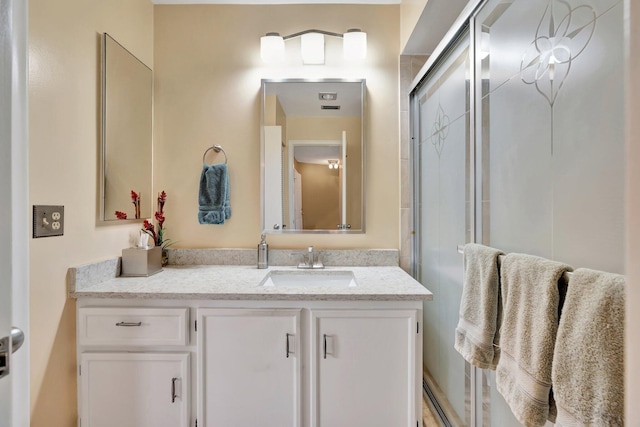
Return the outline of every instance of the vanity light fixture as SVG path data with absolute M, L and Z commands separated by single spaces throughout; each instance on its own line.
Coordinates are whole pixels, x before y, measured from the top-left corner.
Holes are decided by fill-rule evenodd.
M 269 63 L 277 62 L 284 60 L 285 47 L 283 38 L 277 33 L 273 32 L 267 34 L 261 38 L 261 56 L 263 61 Z
M 261 38 L 261 56 L 264 62 L 273 63 L 284 60 L 285 54 L 285 50 L 284 41 L 297 37 L 301 37 L 301 56 L 305 65 L 319 65 L 324 64 L 324 36 L 338 37 L 343 39 L 343 54 L 345 59 L 354 60 L 361 60 L 366 58 L 367 50 L 367 34 L 359 29 L 349 29 L 346 33 L 342 34 L 322 30 L 310 29 L 282 37 L 279 33 L 274 32 L 270 32 Z
M 328 165 L 329 169 L 338 169 L 339 167 L 339 161 L 337 160 L 328 160 Z
M 324 53 L 325 49 L 324 40 L 324 35 L 319 33 L 312 32 L 301 35 L 301 53 L 303 64 L 310 65 L 322 65 L 325 61 Z
M 345 59 L 362 60 L 366 58 L 367 52 L 367 34 L 358 29 L 349 29 L 343 36 L 343 54 Z

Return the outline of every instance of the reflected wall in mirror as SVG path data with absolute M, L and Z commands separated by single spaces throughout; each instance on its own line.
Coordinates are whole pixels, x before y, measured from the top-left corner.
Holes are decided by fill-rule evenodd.
M 152 196 L 152 107 L 153 81 L 152 70 L 133 55 L 106 33 L 104 33 L 102 43 L 102 119 L 101 198 L 100 219 L 106 221 L 117 220 L 116 211 L 125 213 L 128 219 L 150 218 L 153 202 L 156 198 Z M 137 210 L 132 199 L 132 191 L 139 195 L 139 207 Z
M 365 80 L 344 80 L 338 79 L 310 80 L 292 79 L 288 80 L 263 80 L 262 191 L 262 229 L 267 233 L 321 232 L 364 233 L 364 122 Z

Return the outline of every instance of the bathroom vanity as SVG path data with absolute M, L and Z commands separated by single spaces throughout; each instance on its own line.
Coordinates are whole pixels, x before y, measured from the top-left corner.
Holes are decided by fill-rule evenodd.
M 121 426 L 152 427 L 298 426 L 329 427 L 351 426 L 414 427 L 421 418 L 422 301 L 432 299 L 432 294 L 398 267 L 337 267 L 305 272 L 289 267 L 274 267 L 261 271 L 252 266 L 172 266 L 149 278 L 115 278 L 81 288 L 73 285 L 69 294 L 77 300 L 77 327 L 79 422 L 83 427 Z

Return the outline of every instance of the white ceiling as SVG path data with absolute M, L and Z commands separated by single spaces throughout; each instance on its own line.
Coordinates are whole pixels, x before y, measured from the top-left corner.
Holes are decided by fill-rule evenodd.
M 476 0 L 428 0 L 422 13 L 402 53 L 406 55 L 428 55 L 432 54 L 439 43 L 467 5 Z
M 328 159 L 339 160 L 341 157 L 341 146 L 325 146 L 319 145 L 317 146 L 296 146 L 294 149 L 294 157 L 298 162 L 316 164 L 328 166 Z
M 287 116 L 294 117 L 352 117 L 361 115 L 362 88 L 361 83 L 345 82 L 267 82 L 265 90 L 267 95 L 276 94 L 279 101 Z M 337 99 L 333 101 L 320 101 L 318 92 L 337 92 Z M 320 105 L 339 105 L 341 110 L 322 110 Z
M 353 82 L 267 82 L 265 89 L 267 95 L 275 94 L 283 109 L 288 117 L 349 117 L 361 115 L 362 87 L 361 83 Z M 312 146 L 296 146 L 294 152 L 294 156 L 299 162 L 326 165 L 328 165 L 327 159 L 341 159 L 341 146 L 319 144 Z M 333 101 L 320 101 L 318 92 L 337 92 L 337 99 Z M 339 105 L 341 110 L 321 110 L 320 105 Z
M 157 4 L 239 4 L 267 5 L 274 4 L 400 4 L 401 0 L 152 0 L 152 3 Z

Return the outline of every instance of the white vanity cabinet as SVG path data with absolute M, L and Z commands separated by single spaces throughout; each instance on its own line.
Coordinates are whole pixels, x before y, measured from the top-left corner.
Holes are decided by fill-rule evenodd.
M 189 365 L 190 354 L 186 353 L 88 353 L 81 354 L 81 365 L 80 388 L 82 397 L 81 414 L 82 426 L 101 427 L 188 427 L 190 416 L 188 403 Z
M 126 426 L 147 427 L 227 427 L 250 426 L 273 427 L 415 427 L 421 418 L 422 301 L 250 300 L 199 300 L 80 298 L 78 304 L 79 405 L 82 427 Z
M 301 309 L 197 309 L 198 368 L 199 426 L 209 427 L 228 426 L 293 427 L 300 426 L 300 376 L 301 364 L 299 338 Z
M 416 367 L 416 339 L 419 333 L 415 310 L 315 310 L 311 312 L 313 333 L 312 350 L 312 425 L 316 427 L 340 427 L 363 426 L 371 427 L 412 426 L 416 423 L 415 391 Z
M 113 307 L 79 307 L 78 312 L 78 344 L 79 426 L 87 427 L 189 427 L 191 418 L 190 388 L 191 384 L 191 353 L 187 350 L 188 338 L 189 310 L 185 308 Z

